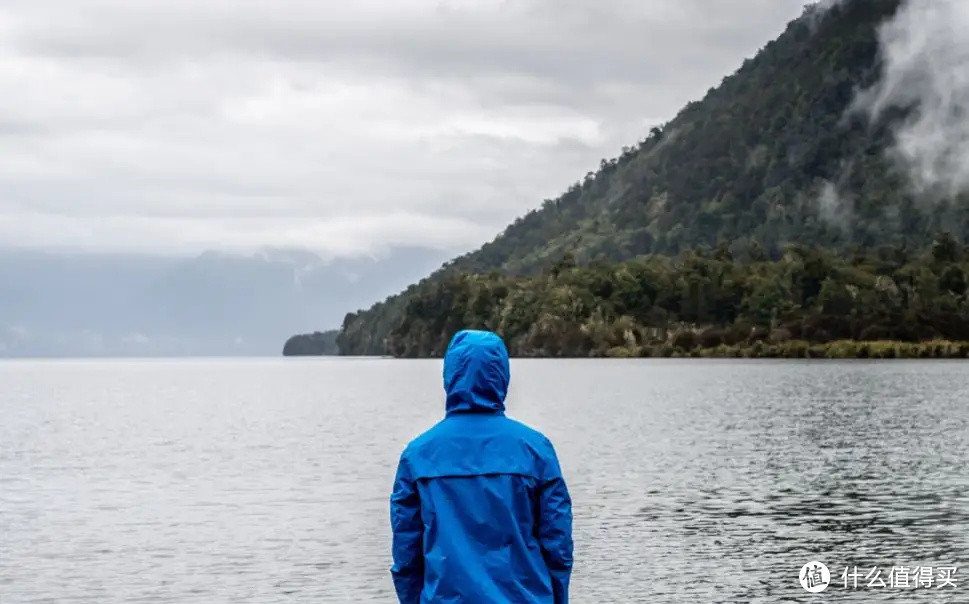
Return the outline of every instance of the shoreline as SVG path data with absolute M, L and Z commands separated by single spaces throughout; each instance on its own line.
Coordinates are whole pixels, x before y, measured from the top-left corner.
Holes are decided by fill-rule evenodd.
M 775 343 L 758 341 L 751 344 L 720 345 L 712 348 L 696 348 L 688 351 L 668 345 L 648 346 L 634 348 L 614 348 L 605 352 L 606 358 L 739 358 L 762 359 L 962 359 L 969 358 L 969 341 L 934 340 L 919 342 L 908 342 L 885 340 L 864 341 L 852 340 L 836 340 L 824 343 L 812 343 L 802 340 L 791 340 Z
M 699 347 L 689 350 L 666 344 L 623 347 L 616 347 L 603 351 L 592 351 L 585 356 L 534 354 L 511 354 L 512 359 L 533 359 L 544 360 L 665 358 L 688 359 L 799 359 L 844 360 L 852 359 L 903 360 L 923 359 L 928 360 L 950 360 L 969 359 L 969 341 L 933 340 L 918 342 L 907 342 L 887 340 L 835 340 L 823 343 L 813 343 L 802 340 L 789 340 L 776 343 L 762 341 L 730 345 L 722 344 L 715 347 Z M 343 358 L 412 360 L 427 359 L 441 359 L 441 356 L 421 356 L 305 355 L 310 356 L 338 356 Z

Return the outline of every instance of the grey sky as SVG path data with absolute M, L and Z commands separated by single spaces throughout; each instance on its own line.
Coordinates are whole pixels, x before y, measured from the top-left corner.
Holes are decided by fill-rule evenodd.
M 806 0 L 356 0 L 352 2 L 223 0 L 88 0 L 84 2 L 5 0 L 0 11 L 0 245 L 46 249 L 195 253 L 204 249 L 246 250 L 267 246 L 297 246 L 334 254 L 372 252 L 397 243 L 466 251 L 493 237 L 511 220 L 563 191 L 606 157 L 612 157 L 731 72 L 801 13 Z

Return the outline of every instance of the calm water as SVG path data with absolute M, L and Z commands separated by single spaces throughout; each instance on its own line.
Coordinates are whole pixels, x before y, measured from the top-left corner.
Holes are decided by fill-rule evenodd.
M 541 428 L 556 444 L 574 499 L 576 554 L 572 599 L 579 604 L 608 602 L 969 601 L 969 364 L 954 362 L 713 362 L 671 361 L 514 361 L 508 414 Z M 395 602 L 389 577 L 388 494 L 400 448 L 443 413 L 439 361 L 275 359 L 183 361 L 3 362 L 0 370 L 0 602 L 150 602 L 154 603 L 279 602 Z M 863 575 L 877 565 L 885 582 L 891 566 L 958 566 L 956 589 L 910 591 L 867 586 Z M 796 576 L 802 565 L 817 558 L 831 568 L 832 584 L 822 595 L 803 592 Z M 857 590 L 845 590 L 840 576 L 845 566 L 858 566 L 863 573 Z

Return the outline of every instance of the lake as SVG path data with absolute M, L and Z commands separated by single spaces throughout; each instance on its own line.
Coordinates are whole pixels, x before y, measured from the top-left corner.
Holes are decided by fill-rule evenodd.
M 870 601 L 969 602 L 969 364 L 962 362 L 701 361 L 657 360 L 513 360 L 508 414 L 542 430 L 555 444 L 573 497 L 575 554 L 571 599 L 578 604 L 614 602 L 705 602 Z M 439 361 L 320 358 L 316 359 L 9 361 L 0 363 L 0 597 L 3 604 L 42 602 L 153 603 L 280 602 L 392 603 L 388 497 L 400 449 L 444 413 Z M 802 565 L 818 559 L 830 568 L 830 586 L 822 595 L 807 594 L 798 581 Z M 934 584 L 918 589 L 889 586 L 892 566 L 933 568 Z M 956 585 L 937 589 L 939 567 L 954 567 Z M 841 580 L 844 568 L 861 573 L 857 589 Z

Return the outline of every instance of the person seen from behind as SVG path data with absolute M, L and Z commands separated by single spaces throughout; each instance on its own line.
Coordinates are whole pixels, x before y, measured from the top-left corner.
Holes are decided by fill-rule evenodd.
M 391 573 L 400 604 L 449 603 L 566 604 L 573 557 L 571 500 L 552 443 L 539 432 L 505 416 L 504 402 L 510 379 L 508 351 L 499 336 L 492 332 L 464 330 L 453 336 L 444 358 L 445 418 L 407 445 L 400 458 L 389 506 L 393 536 Z

